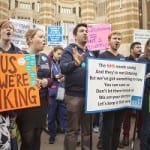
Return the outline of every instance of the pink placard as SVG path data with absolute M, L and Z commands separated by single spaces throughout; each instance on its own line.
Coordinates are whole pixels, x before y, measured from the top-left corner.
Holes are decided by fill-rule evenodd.
M 88 39 L 87 46 L 90 51 L 100 50 L 104 50 L 108 48 L 108 35 L 110 34 L 111 30 L 111 24 L 90 24 L 92 25 L 88 25 Z
M 89 25 L 88 26 L 88 39 L 87 46 L 90 51 L 103 50 L 107 49 L 109 47 L 108 44 L 108 35 L 110 34 L 111 30 L 111 24 L 91 24 Z M 72 32 L 73 32 L 74 26 L 75 25 L 73 25 L 69 27 L 69 43 L 73 43 L 75 42 L 74 39 Z

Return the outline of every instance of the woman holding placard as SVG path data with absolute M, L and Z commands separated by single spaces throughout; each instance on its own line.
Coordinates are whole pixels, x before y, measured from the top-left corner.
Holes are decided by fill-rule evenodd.
M 28 45 L 29 46 L 26 52 L 24 53 L 31 54 L 35 54 L 37 70 L 37 83 L 39 87 L 40 101 L 40 105 L 39 107 L 35 107 L 24 109 L 21 110 L 18 114 L 17 120 L 18 126 L 21 136 L 22 143 L 21 146 L 21 150 L 40 150 L 40 139 L 43 127 L 44 127 L 47 113 L 48 100 L 47 102 L 48 96 L 48 87 L 51 83 L 50 74 L 50 67 L 48 57 L 43 53 L 39 53 L 44 50 L 46 43 L 45 39 L 45 35 L 43 31 L 39 29 L 29 29 L 26 33 L 25 37 Z
M 11 136 L 10 132 L 15 129 L 14 127 L 15 123 L 16 113 L 13 112 L 15 111 L 5 111 L 0 113 L 0 149 L 3 150 L 16 150 L 18 149 L 17 142 L 15 138 L 11 138 Z M 21 50 L 12 43 L 12 40 L 14 32 L 14 26 L 11 21 L 7 20 L 3 20 L 0 24 L 0 53 L 21 53 Z M 1 101 L 4 99 L 0 99 Z M 0 89 L 3 90 L 3 88 Z M 11 144 L 12 143 L 14 144 Z

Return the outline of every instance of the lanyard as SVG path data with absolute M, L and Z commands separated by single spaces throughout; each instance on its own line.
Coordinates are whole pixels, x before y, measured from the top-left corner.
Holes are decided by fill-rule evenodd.
M 57 66 L 53 61 L 52 64 L 52 70 L 54 68 L 59 75 L 60 71 L 60 67 L 58 70 L 59 65 L 57 68 Z

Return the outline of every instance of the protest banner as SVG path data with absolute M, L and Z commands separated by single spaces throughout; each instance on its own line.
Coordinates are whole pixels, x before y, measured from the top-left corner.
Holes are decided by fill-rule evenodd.
M 142 52 L 144 52 L 144 49 L 146 42 L 150 37 L 150 30 L 139 29 L 135 29 L 133 35 L 133 42 L 140 42 L 142 47 Z
M 31 107 L 40 106 L 39 94 L 39 90 L 36 84 L 37 75 L 36 74 L 36 68 L 35 55 L 33 54 L 2 54 L 1 52 L 0 57 L 0 106 L 0 112 L 18 109 L 26 108 Z
M 13 24 L 15 28 L 14 33 L 14 35 L 12 41 L 13 42 L 15 46 L 19 47 L 19 48 L 24 50 L 28 48 L 28 46 L 26 42 L 25 36 L 25 32 L 26 33 L 28 29 L 37 28 L 41 29 L 44 33 L 45 31 L 45 26 L 39 24 L 35 24 L 29 21 L 26 21 L 14 19 L 10 19 L 10 20 Z
M 62 26 L 54 26 L 48 25 L 47 28 L 47 41 L 48 45 L 62 45 L 63 39 L 63 30 Z
M 22 49 L 24 49 L 28 48 L 25 37 L 25 34 L 28 29 L 32 28 L 32 23 L 27 21 L 26 22 L 21 20 L 19 20 L 11 19 L 10 21 L 12 22 L 15 28 L 14 33 L 14 35 L 12 41 L 15 45 Z
M 109 111 L 117 109 L 128 108 L 130 108 L 141 109 L 144 89 L 145 74 L 146 68 L 146 64 L 142 63 L 131 62 L 127 61 L 109 60 L 98 59 L 88 58 L 87 61 L 87 79 L 86 100 L 86 112 L 89 113 L 100 111 L 104 112 L 105 111 Z
M 108 44 L 108 35 L 110 34 L 111 30 L 111 25 L 109 24 L 95 24 L 91 25 L 88 25 L 88 39 L 87 46 L 90 51 L 101 50 L 105 50 L 109 47 Z
M 111 24 L 89 24 L 88 27 L 88 36 L 87 47 L 90 51 L 103 50 L 107 50 L 105 49 L 109 48 L 108 41 L 108 35 L 110 34 L 111 30 Z M 74 41 L 73 32 L 74 26 L 72 25 L 70 26 L 69 27 L 69 34 L 68 32 L 69 38 L 69 43 L 72 43 L 76 41 Z

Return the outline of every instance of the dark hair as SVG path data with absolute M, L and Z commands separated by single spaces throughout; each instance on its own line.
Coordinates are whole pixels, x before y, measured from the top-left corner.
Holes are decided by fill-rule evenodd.
M 141 45 L 141 43 L 139 42 L 133 42 L 132 44 L 131 42 L 130 49 L 130 50 L 134 48 L 136 44 L 137 45 Z
M 59 49 L 63 51 L 64 49 L 60 46 L 56 46 L 53 48 L 53 52 L 55 52 Z
M 73 35 L 77 35 L 78 28 L 81 27 L 86 27 L 87 29 L 87 24 L 85 23 L 80 23 L 78 24 L 77 24 L 73 30 Z

